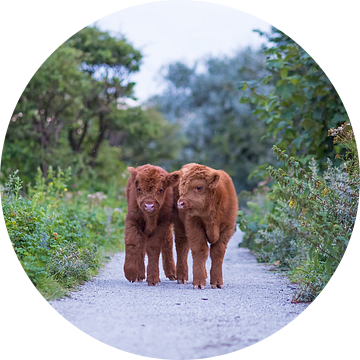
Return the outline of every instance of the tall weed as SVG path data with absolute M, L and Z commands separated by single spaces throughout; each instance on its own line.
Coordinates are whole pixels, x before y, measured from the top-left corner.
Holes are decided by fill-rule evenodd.
M 308 170 L 293 157 L 289 156 L 274 145 L 273 150 L 283 165 L 280 169 L 268 168 L 268 175 L 274 182 L 272 189 L 264 196 L 273 202 L 271 210 L 267 212 L 259 229 L 259 221 L 255 222 L 256 226 L 251 224 L 251 219 L 256 219 L 256 215 L 241 216 L 242 229 L 247 233 L 247 238 L 252 237 L 254 250 L 260 260 L 268 262 L 274 262 L 279 266 L 290 267 L 292 279 L 300 284 L 301 289 L 292 301 L 312 301 L 318 295 L 328 282 L 339 264 L 345 252 L 353 230 L 358 208 L 360 182 L 358 156 L 354 135 L 350 123 L 346 122 L 336 129 L 329 129 L 329 136 L 334 136 L 334 143 L 345 148 L 346 152 L 344 156 L 336 155 L 342 162 L 341 167 L 335 167 L 328 158 L 326 171 L 320 173 L 316 162 L 312 159 Z

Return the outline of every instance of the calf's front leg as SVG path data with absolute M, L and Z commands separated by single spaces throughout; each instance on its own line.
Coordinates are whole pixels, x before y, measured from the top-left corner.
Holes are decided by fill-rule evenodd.
M 173 238 L 172 229 L 169 225 L 167 233 L 165 233 L 162 245 L 162 250 L 161 248 L 163 266 L 166 277 L 167 277 L 172 281 L 176 279 L 176 270 L 175 263 L 173 255 Z
M 146 245 L 146 252 L 148 256 L 147 277 L 147 281 L 149 286 L 158 286 L 160 281 L 159 276 L 159 259 L 161 248 L 161 238 L 157 235 L 148 238 Z
M 137 226 L 131 223 L 127 223 L 125 227 L 125 258 L 124 269 L 125 277 L 131 282 L 139 281 L 140 277 L 145 278 L 145 277 L 142 271 L 144 257 L 142 256 L 142 252 L 145 256 L 144 249 L 144 241 L 145 243 L 144 235 L 138 228 Z M 141 264 L 141 258 L 142 260 L 142 267 Z
M 233 228 L 227 228 L 222 232 L 220 233 L 219 240 L 215 243 L 210 245 L 210 254 L 212 265 L 211 263 L 210 276 L 210 280 L 211 288 L 215 289 L 223 287 L 223 276 L 222 271 L 223 261 L 227 246 L 227 244 L 233 234 L 234 230 Z
M 206 238 L 206 234 L 202 227 L 195 222 L 187 222 L 185 226 L 186 230 L 186 234 L 188 239 L 192 255 L 193 261 L 193 289 L 204 289 L 205 287 L 207 275 L 205 263 L 208 256 L 208 252 L 209 250 Z
M 188 280 L 188 266 L 187 261 L 189 249 L 189 243 L 185 231 L 184 225 L 178 220 L 174 220 L 174 224 L 175 240 L 177 259 L 176 266 L 176 272 L 177 282 L 180 284 L 186 284 Z

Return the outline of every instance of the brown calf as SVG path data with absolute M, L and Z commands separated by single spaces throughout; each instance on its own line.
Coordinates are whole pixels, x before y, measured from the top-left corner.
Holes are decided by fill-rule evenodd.
M 172 224 L 173 186 L 178 182 L 179 176 L 179 171 L 169 174 L 162 168 L 148 164 L 136 168 L 130 167 L 128 169 L 130 173 L 126 188 L 126 195 L 128 206 L 128 210 L 125 222 L 125 262 L 124 267 L 125 277 L 132 282 L 141 282 L 145 277 L 145 269 L 144 262 L 145 252 L 148 256 L 147 277 L 148 285 L 152 285 L 157 286 L 160 281 L 159 276 L 159 259 L 160 251 L 162 254 L 164 271 L 166 276 L 171 280 L 175 280 L 176 276 L 176 271 L 172 248 L 173 246 Z
M 234 232 L 238 209 L 237 195 L 231 178 L 225 171 L 212 169 L 206 166 L 192 163 L 185 165 L 181 168 L 179 185 L 174 188 L 174 200 L 173 217 L 177 258 L 177 267 L 176 267 L 178 283 L 186 283 L 188 276 L 187 255 L 190 247 L 193 259 L 193 288 L 204 289 L 207 276 L 205 264 L 209 252 L 208 241 L 210 245 L 210 255 L 212 263 L 210 273 L 210 283 L 212 288 L 223 288 L 222 264 L 227 245 Z

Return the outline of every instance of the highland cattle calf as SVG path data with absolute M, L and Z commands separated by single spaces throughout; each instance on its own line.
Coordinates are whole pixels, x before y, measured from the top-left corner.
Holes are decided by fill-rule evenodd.
M 179 171 L 169 174 L 162 168 L 148 164 L 136 168 L 130 167 L 128 169 L 130 173 L 126 188 L 126 197 L 128 205 L 128 210 L 125 221 L 125 262 L 124 267 L 125 277 L 132 282 L 141 282 L 145 277 L 145 267 L 144 262 L 145 252 L 148 256 L 147 277 L 148 286 L 157 286 L 160 281 L 159 276 L 159 260 L 160 252 L 162 253 L 164 273 L 171 280 L 176 280 L 176 271 L 173 252 L 172 216 L 173 194 L 173 186 L 178 182 L 179 176 Z
M 210 282 L 212 288 L 223 288 L 222 265 L 227 245 L 235 229 L 235 224 L 238 212 L 238 202 L 236 192 L 230 176 L 225 171 L 212 169 L 206 166 L 192 163 L 183 166 L 180 171 L 180 178 L 178 186 L 174 188 L 174 212 L 173 217 L 177 258 L 177 264 L 176 268 L 178 283 L 186 283 L 188 276 L 187 255 L 190 247 L 193 259 L 193 289 L 204 289 L 207 276 L 205 264 L 209 250 L 208 243 L 210 243 L 210 255 L 211 259 Z

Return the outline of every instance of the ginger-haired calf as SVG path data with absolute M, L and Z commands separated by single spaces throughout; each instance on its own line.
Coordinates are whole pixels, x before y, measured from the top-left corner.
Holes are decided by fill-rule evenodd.
M 145 252 L 148 256 L 147 277 L 148 285 L 156 286 L 160 283 L 159 274 L 159 260 L 160 252 L 162 253 L 164 273 L 171 280 L 176 280 L 176 270 L 173 254 L 172 216 L 173 194 L 173 187 L 178 181 L 179 173 L 177 172 L 170 174 L 160 167 L 147 164 L 136 168 L 130 167 L 128 169 L 130 173 L 126 188 L 126 197 L 128 205 L 128 210 L 125 221 L 125 262 L 124 267 L 125 277 L 132 282 L 141 282 L 145 277 L 145 267 L 144 262 Z
M 208 242 L 210 246 L 210 255 L 211 259 L 210 282 L 212 288 L 223 288 L 222 265 L 227 245 L 235 229 L 235 224 L 238 212 L 238 202 L 235 188 L 229 175 L 221 170 L 215 170 L 206 166 L 193 163 L 182 166 L 178 186 L 174 187 L 174 210 L 173 218 L 175 234 L 175 240 L 177 255 L 177 277 L 178 283 L 186 283 L 188 276 L 187 255 L 190 247 L 192 253 L 193 261 L 193 288 L 204 289 L 207 276 L 205 264 L 209 250 Z

